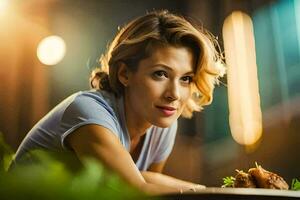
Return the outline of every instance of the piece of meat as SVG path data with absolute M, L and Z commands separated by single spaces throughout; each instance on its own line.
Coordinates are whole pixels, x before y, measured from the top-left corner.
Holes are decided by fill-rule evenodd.
M 236 173 L 234 184 L 233 187 L 238 188 L 256 188 L 255 182 L 254 181 L 251 175 L 249 175 L 249 174 L 239 170 L 235 170 L 237 171 L 237 175 Z
M 264 169 L 260 166 L 255 167 L 257 168 L 252 168 L 248 170 L 248 172 L 253 178 L 254 179 L 257 186 L 257 187 L 262 188 L 279 189 L 283 190 L 287 190 L 289 187 L 289 186 L 285 181 L 283 178 L 276 174 L 268 171 Z

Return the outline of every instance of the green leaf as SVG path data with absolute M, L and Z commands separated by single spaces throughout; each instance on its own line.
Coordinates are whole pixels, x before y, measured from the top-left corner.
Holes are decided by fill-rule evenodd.
M 295 179 L 292 179 L 291 190 L 300 190 L 300 182 L 297 178 L 293 178 Z
M 222 187 L 233 187 L 234 185 L 235 178 L 231 176 L 223 178 L 223 183 Z

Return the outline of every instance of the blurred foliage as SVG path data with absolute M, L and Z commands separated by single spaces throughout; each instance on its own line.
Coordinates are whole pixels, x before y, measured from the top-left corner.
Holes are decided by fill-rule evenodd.
M 43 151 L 35 151 L 30 153 L 23 165 L 15 165 L 7 171 L 9 163 L 12 159 L 12 152 L 8 146 L 5 143 L 2 137 L 0 135 L 0 159 L 1 163 L 0 176 L 0 194 L 1 200 L 22 199 L 27 200 L 44 199 L 42 200 L 55 199 L 70 199 L 74 200 L 105 199 L 112 199 L 116 200 L 121 199 L 146 199 L 148 197 L 130 186 L 121 180 L 118 176 L 104 168 L 99 162 L 93 159 L 86 159 L 83 163 L 83 167 L 76 171 L 69 169 L 68 165 L 61 161 L 62 157 L 61 155 L 55 157 L 55 154 Z
M 11 160 L 12 160 L 13 156 L 13 152 L 11 148 L 5 143 L 2 133 L 0 131 L 0 173 L 7 170 Z

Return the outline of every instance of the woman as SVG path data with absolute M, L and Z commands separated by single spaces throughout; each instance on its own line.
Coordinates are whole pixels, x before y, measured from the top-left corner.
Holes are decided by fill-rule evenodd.
M 97 159 L 109 168 L 117 173 L 130 184 L 149 194 L 159 194 L 173 192 L 181 192 L 203 188 L 199 185 L 183 181 L 161 174 L 164 166 L 173 146 L 177 127 L 178 116 L 191 117 L 193 111 L 200 111 L 203 105 L 211 104 L 214 85 L 223 73 L 222 61 L 216 50 L 214 41 L 200 29 L 183 18 L 165 11 L 149 13 L 132 21 L 119 32 L 109 47 L 107 52 L 101 59 L 101 67 L 93 72 L 90 80 L 93 90 L 80 92 L 72 95 L 61 103 L 33 127 L 20 146 L 16 154 L 15 163 L 28 151 L 41 148 L 58 151 L 71 151 L 80 159 L 89 156 Z

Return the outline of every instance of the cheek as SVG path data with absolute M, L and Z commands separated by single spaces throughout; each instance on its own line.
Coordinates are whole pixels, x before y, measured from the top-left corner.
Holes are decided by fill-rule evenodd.
M 147 79 L 141 80 L 140 84 L 139 89 L 144 96 L 153 97 L 157 97 L 163 90 L 164 86 L 162 82 L 152 81 L 154 80 L 149 79 L 145 78 Z
M 188 103 L 187 102 L 191 96 L 191 89 L 189 88 L 183 88 L 181 94 L 181 98 L 184 103 Z
M 181 114 L 185 108 L 188 102 L 188 101 L 191 97 L 191 90 L 186 88 L 182 90 L 181 102 L 181 106 L 180 113 Z
M 145 104 L 148 106 L 152 105 L 152 104 L 156 99 L 159 96 L 161 88 L 162 88 L 161 85 L 155 83 L 151 81 L 148 81 L 144 79 L 145 80 L 140 80 L 135 86 L 130 89 L 130 95 L 133 101 L 137 103 L 139 104 L 137 105 Z

